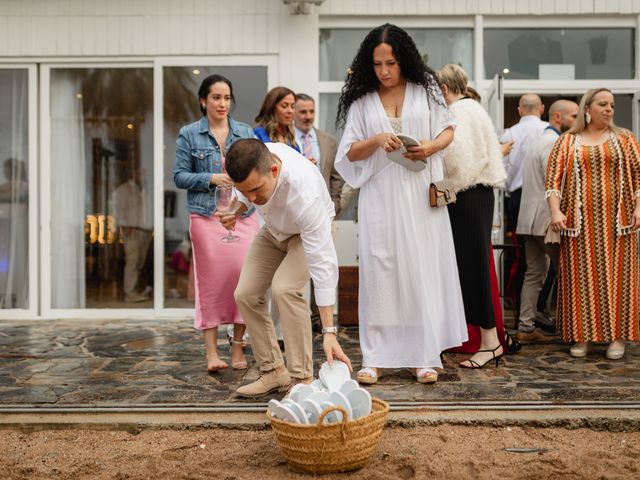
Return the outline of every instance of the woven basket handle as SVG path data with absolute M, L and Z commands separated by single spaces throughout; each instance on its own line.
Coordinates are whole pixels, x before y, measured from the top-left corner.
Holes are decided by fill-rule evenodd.
M 317 424 L 322 425 L 325 417 L 333 411 L 340 411 L 342 414 L 342 422 L 343 428 L 348 421 L 348 413 L 344 407 L 337 405 L 333 405 L 324 409 L 321 413 L 318 420 Z

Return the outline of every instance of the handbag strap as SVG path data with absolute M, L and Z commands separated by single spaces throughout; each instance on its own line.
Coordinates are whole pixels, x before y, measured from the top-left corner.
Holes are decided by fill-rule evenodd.
M 430 182 L 433 183 L 432 168 L 433 155 L 435 155 L 440 152 L 442 152 L 442 150 L 440 150 L 431 155 L 428 159 L 429 164 L 429 168 Z M 441 162 L 443 167 L 444 175 L 445 180 L 448 176 L 448 174 L 446 166 L 446 162 L 443 153 Z

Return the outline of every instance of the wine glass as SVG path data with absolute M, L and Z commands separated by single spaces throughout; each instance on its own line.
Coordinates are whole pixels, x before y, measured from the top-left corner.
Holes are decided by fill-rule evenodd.
M 216 187 L 215 192 L 216 211 L 224 215 L 227 214 L 233 214 L 235 204 L 237 201 L 237 196 L 234 188 L 230 185 L 221 185 Z M 224 242 L 235 242 L 241 238 L 233 234 L 231 230 L 228 230 L 228 235 L 220 239 Z

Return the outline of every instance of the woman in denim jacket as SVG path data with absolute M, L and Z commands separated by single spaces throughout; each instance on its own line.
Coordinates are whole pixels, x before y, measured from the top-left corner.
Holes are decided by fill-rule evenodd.
M 216 208 L 214 194 L 217 187 L 233 183 L 224 171 L 224 154 L 234 142 L 242 138 L 255 138 L 249 125 L 235 121 L 227 115 L 234 100 L 231 81 L 220 75 L 211 75 L 203 80 L 198 92 L 200 106 L 203 116 L 200 120 L 181 128 L 176 144 L 176 157 L 173 170 L 174 180 L 177 187 L 187 190 L 187 209 L 190 214 L 190 225 L 189 230 L 193 248 L 193 262 L 196 298 L 194 327 L 203 331 L 207 357 L 207 369 L 211 373 L 229 366 L 218 356 L 217 347 L 218 326 L 225 324 L 234 324 L 234 330 L 231 348 L 231 364 L 234 369 L 244 369 L 248 366 L 243 350 L 242 339 L 245 329 L 244 322 L 234 300 L 234 292 L 245 256 L 258 230 L 258 219 L 253 210 L 248 211 L 236 224 L 235 232 L 240 238 L 238 242 L 225 243 L 220 240 L 227 232 L 217 217 L 213 216 Z

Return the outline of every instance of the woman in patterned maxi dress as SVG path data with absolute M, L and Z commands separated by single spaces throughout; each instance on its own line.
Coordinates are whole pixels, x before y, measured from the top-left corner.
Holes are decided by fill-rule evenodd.
M 615 126 L 613 122 L 613 95 L 609 90 L 600 88 L 588 91 L 583 97 L 575 126 L 566 134 L 558 139 L 550 155 L 547 169 L 546 192 L 551 211 L 551 229 L 561 232 L 557 316 L 564 340 L 576 342 L 569 351 L 573 357 L 586 357 L 590 342 L 609 342 L 606 358 L 619 359 L 624 355 L 625 341 L 637 341 L 639 325 L 638 312 L 639 293 L 637 231 L 640 224 L 640 153 L 636 139 L 631 132 Z

